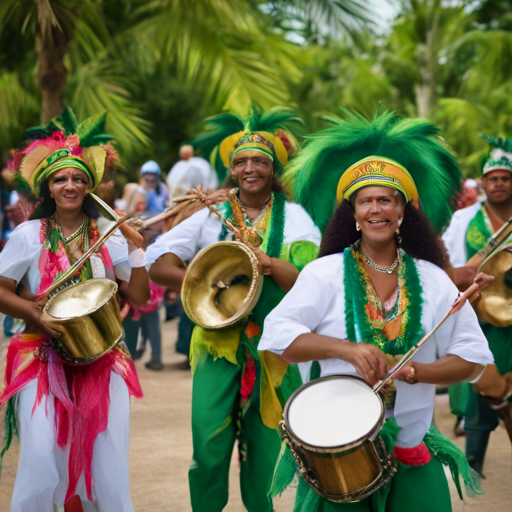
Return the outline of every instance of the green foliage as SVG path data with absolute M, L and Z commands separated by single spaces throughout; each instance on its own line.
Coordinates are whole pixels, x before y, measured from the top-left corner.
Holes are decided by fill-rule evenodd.
M 396 17 L 382 34 L 375 30 L 373 7 L 378 0 L 239 0 L 29 0 L 1 0 L 0 9 L 0 149 L 3 154 L 18 143 L 26 127 L 38 125 L 42 98 L 38 88 L 38 45 L 43 34 L 58 28 L 65 35 L 67 79 L 62 104 L 71 106 L 80 120 L 108 110 L 106 131 L 113 136 L 132 179 L 143 160 L 154 157 L 165 170 L 176 161 L 179 145 L 195 138 L 202 131 L 204 119 L 230 109 L 245 118 L 255 101 L 266 111 L 278 105 L 295 108 L 311 134 L 328 126 L 323 118 L 344 106 L 369 117 L 382 105 L 405 116 L 425 116 L 439 125 L 467 175 L 480 173 L 480 159 L 489 149 L 481 133 L 504 137 L 512 133 L 512 17 L 509 0 L 400 0 Z

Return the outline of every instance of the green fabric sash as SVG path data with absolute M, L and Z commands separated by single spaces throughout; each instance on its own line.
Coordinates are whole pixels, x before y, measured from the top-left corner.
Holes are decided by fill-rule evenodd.
M 466 248 L 468 260 L 478 252 L 485 245 L 487 241 L 493 234 L 492 227 L 488 218 L 482 207 L 470 222 L 466 234 Z

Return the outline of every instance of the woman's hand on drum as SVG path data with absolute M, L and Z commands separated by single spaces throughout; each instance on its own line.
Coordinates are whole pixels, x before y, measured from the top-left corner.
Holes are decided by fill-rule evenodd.
M 386 374 L 386 358 L 383 352 L 375 346 L 363 342 L 357 343 L 348 342 L 343 344 L 343 353 L 340 358 L 352 364 L 358 373 L 372 386 L 380 380 L 384 379 Z

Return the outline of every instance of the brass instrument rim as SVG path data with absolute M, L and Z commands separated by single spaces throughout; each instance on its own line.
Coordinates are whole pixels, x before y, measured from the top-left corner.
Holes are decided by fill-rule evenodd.
M 512 325 L 512 313 L 511 309 L 512 301 L 512 290 L 504 283 L 504 275 L 508 268 L 512 268 L 512 252 L 510 244 L 505 244 L 486 258 L 479 267 L 478 272 L 482 272 L 491 275 L 495 278 L 486 289 L 482 290 L 481 298 L 476 305 L 475 309 L 480 320 L 488 323 L 497 327 L 507 327 Z
M 57 294 L 50 298 L 44 307 L 44 311 L 53 318 L 58 321 L 67 321 L 87 316 L 103 307 L 105 305 L 117 294 L 118 288 L 117 283 L 107 278 L 94 278 L 74 283 L 57 293 Z M 108 285 L 111 289 L 108 296 L 104 300 L 99 303 L 94 304 L 94 309 L 89 309 L 85 312 L 79 315 L 64 317 L 56 317 L 48 311 L 53 302 L 57 300 L 63 292 L 66 292 L 72 288 L 91 283 L 97 283 L 101 282 Z
M 88 365 L 93 363 L 113 350 L 123 339 L 124 331 L 123 331 L 112 345 L 101 353 L 91 356 L 82 358 L 76 357 L 71 356 L 68 352 L 66 346 L 62 344 L 58 339 L 57 341 L 59 346 L 62 350 L 59 353 L 65 363 L 69 365 L 76 366 L 83 366 Z
M 207 330 L 219 330 L 228 328 L 233 326 L 249 315 L 260 296 L 263 286 L 263 278 L 258 269 L 258 259 L 250 247 L 243 243 L 238 241 L 219 241 L 204 248 L 198 252 L 189 264 L 183 282 L 181 291 L 183 307 L 188 317 L 197 325 Z M 194 285 L 195 278 L 190 271 L 193 267 L 194 263 L 199 260 L 207 253 L 217 248 L 221 245 L 241 249 L 249 258 L 253 269 L 253 273 L 251 285 L 249 292 L 240 305 L 235 315 L 213 326 L 208 325 L 194 313 L 193 308 L 189 303 L 189 291 Z M 253 308 L 249 306 L 254 302 Z
M 361 501 L 372 495 L 386 485 L 397 472 L 397 462 L 392 459 L 388 459 L 388 463 L 378 476 L 370 483 L 368 485 L 361 489 L 343 494 L 338 494 L 330 493 L 321 488 L 317 485 L 306 475 L 304 475 L 304 480 L 316 493 L 330 501 L 337 503 L 353 503 Z

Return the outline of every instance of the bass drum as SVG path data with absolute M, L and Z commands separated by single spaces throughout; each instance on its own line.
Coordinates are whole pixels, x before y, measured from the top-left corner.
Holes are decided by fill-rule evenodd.
M 185 312 L 194 323 L 206 329 L 221 329 L 230 327 L 249 315 L 259 299 L 261 294 L 263 283 L 263 277 L 260 273 L 258 259 L 251 249 L 243 243 L 222 241 L 209 246 L 199 252 L 189 265 L 182 286 L 182 301 Z
M 363 500 L 387 484 L 396 471 L 395 461 L 387 454 L 385 446 L 379 434 L 384 422 L 385 406 L 381 395 L 375 394 L 371 387 L 359 377 L 350 375 L 334 375 L 315 380 L 307 383 L 294 392 L 286 404 L 280 426 L 281 436 L 287 443 L 305 481 L 316 493 L 333 502 L 346 503 Z

